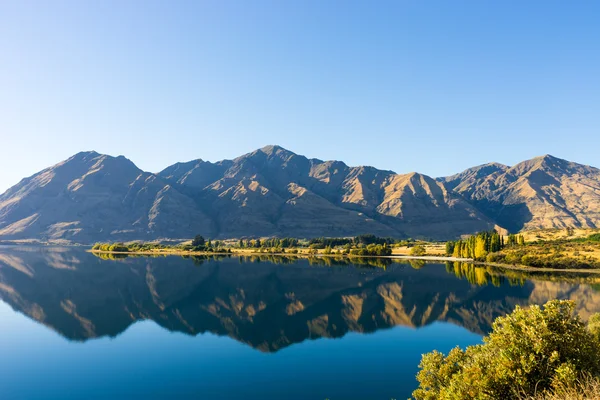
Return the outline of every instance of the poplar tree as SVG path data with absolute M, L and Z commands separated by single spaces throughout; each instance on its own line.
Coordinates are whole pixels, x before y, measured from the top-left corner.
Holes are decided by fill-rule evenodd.
M 480 259 L 484 258 L 487 254 L 488 252 L 486 249 L 486 238 L 483 236 L 478 236 L 475 241 L 474 252 L 474 258 L 476 259 Z

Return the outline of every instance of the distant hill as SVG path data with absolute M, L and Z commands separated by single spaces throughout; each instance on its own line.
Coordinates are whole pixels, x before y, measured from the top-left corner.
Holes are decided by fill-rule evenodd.
M 384 236 L 447 239 L 496 227 L 504 227 L 510 230 L 559 227 L 595 227 L 600 225 L 600 170 L 548 156 L 533 159 L 511 167 L 493 163 L 473 168 L 451 177 L 434 179 L 420 173 L 400 174 L 365 166 L 351 167 L 342 162 L 310 159 L 277 146 L 268 146 L 234 159 L 213 163 L 200 160 L 174 164 L 155 174 L 142 171 L 126 158 L 83 152 L 23 180 L 0 196 L 0 240 L 19 239 L 63 239 L 83 243 L 105 240 L 185 239 L 197 234 L 219 238 L 278 236 L 310 237 L 323 236 L 351 236 L 368 233 Z
M 458 174 L 441 180 L 467 199 L 482 212 L 502 226 L 512 231 L 574 227 L 579 228 L 600 228 L 600 169 L 567 161 L 549 155 L 545 155 L 518 164 L 512 167 L 492 163 L 470 169 Z

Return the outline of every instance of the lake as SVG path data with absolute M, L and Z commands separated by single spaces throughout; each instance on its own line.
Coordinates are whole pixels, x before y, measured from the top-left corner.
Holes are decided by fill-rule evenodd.
M 405 263 L 376 260 L 343 261 L 273 257 L 155 257 L 101 258 L 77 248 L 19 247 L 2 246 L 0 256 L 0 399 L 163 399 L 184 398 L 211 399 L 302 400 L 407 399 L 416 386 L 415 376 L 422 353 L 436 349 L 445 352 L 454 347 L 480 343 L 496 317 L 512 311 L 518 305 L 542 304 L 553 298 L 577 300 L 578 313 L 585 319 L 600 309 L 600 291 L 597 278 L 504 272 L 460 263 Z

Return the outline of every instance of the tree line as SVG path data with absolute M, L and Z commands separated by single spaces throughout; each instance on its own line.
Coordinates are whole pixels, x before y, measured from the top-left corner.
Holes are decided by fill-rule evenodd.
M 505 242 L 504 236 L 501 235 L 495 230 L 480 232 L 463 240 L 453 241 L 446 242 L 446 255 L 460 258 L 469 258 L 479 260 L 484 260 L 488 254 L 499 252 L 507 246 L 525 245 L 525 240 L 523 235 L 519 235 L 509 234 Z
M 112 252 L 127 252 L 130 250 L 129 249 L 125 244 L 121 243 L 97 243 L 91 248 L 94 250 Z
M 349 238 L 339 238 L 325 237 L 313 238 L 308 241 L 309 247 L 323 249 L 327 247 L 349 246 L 368 245 L 374 244 L 377 245 L 390 245 L 400 243 L 400 240 L 390 237 L 381 237 L 371 234 L 364 234 Z
M 350 250 L 350 255 L 367 256 L 388 256 L 392 255 L 392 250 L 386 242 L 382 244 L 369 244 L 364 247 L 355 248 Z
M 274 248 L 293 248 L 299 246 L 299 239 L 295 238 L 287 237 L 282 238 L 270 238 L 261 240 L 259 239 L 239 239 L 238 246 L 240 248 L 259 248 L 263 247 Z

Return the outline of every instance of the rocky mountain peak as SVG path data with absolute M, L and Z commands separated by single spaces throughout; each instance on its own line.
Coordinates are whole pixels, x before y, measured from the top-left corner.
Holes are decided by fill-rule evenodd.
M 512 231 L 518 231 L 524 229 L 540 229 L 574 227 L 585 227 L 594 228 L 600 225 L 600 169 L 572 162 L 547 154 L 517 164 L 504 170 L 499 170 L 488 175 L 479 176 L 472 171 L 445 178 L 450 187 L 468 199 L 483 212 L 500 225 Z

